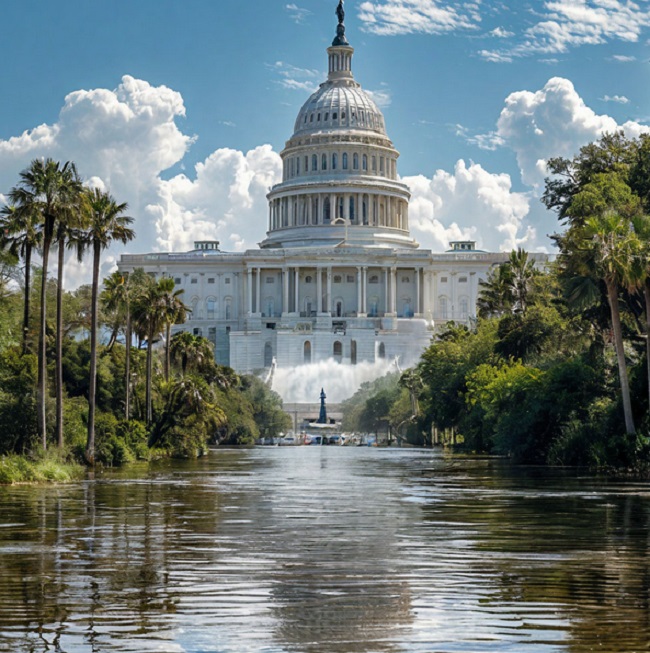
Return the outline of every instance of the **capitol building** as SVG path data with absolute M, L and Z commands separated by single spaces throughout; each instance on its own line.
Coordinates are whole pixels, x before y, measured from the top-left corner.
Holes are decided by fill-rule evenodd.
M 480 252 L 472 241 L 451 242 L 449 251 L 437 253 L 420 248 L 409 232 L 409 189 L 398 176 L 398 152 L 388 136 L 382 111 L 354 78 L 352 68 L 354 50 L 346 39 L 341 2 L 336 37 L 327 51 L 329 74 L 318 90 L 309 97 L 298 114 L 292 134 L 281 153 L 283 165 L 282 181 L 268 190 L 268 208 L 266 236 L 257 249 L 234 253 L 221 251 L 217 241 L 198 241 L 191 252 L 123 255 L 118 266 L 122 272 L 142 268 L 151 275 L 173 277 L 191 311 L 187 322 L 174 328 L 207 337 L 214 343 L 217 362 L 245 374 L 268 368 L 289 368 L 331 360 L 347 366 L 396 359 L 403 367 L 416 362 L 438 328 L 451 320 L 465 324 L 475 316 L 479 284 L 493 265 L 506 260 L 507 254 Z

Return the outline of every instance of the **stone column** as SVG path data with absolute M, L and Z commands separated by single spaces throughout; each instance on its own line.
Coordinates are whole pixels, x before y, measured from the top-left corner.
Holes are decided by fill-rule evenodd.
M 345 193 L 344 195 L 343 193 L 343 217 L 344 219 L 349 221 L 350 219 L 350 194 Z
M 317 281 L 317 312 L 322 314 L 323 310 L 323 296 L 322 273 L 322 269 L 317 267 L 316 271 Z
M 283 313 L 289 313 L 289 268 L 285 266 L 282 270 L 283 282 L 283 304 L 282 309 Z
M 384 269 L 384 287 L 385 291 L 384 304 L 384 314 L 387 315 L 390 311 L 390 304 L 389 297 L 390 299 L 389 288 L 389 270 L 386 266 Z
M 253 272 L 252 268 L 247 268 L 247 310 L 249 317 L 253 312 L 253 281 L 252 276 Z
M 417 316 L 421 315 L 422 311 L 421 306 L 420 291 L 421 293 L 421 284 L 420 277 L 422 272 L 421 268 L 415 268 L 416 286 L 416 290 L 415 309 L 414 311 Z
M 306 221 L 307 225 L 311 225 L 312 221 L 312 196 L 307 194 L 306 198 L 307 206 L 306 217 Z
M 397 312 L 396 307 L 397 301 L 396 282 L 397 278 L 396 273 L 396 267 L 391 267 L 390 272 L 391 285 L 390 292 L 390 312 L 394 317 Z
M 295 297 L 294 298 L 294 313 L 300 313 L 299 292 L 299 274 L 300 268 L 296 266 L 294 274 L 295 285 L 294 292 Z
M 360 266 L 357 266 L 357 313 L 359 317 L 364 311 L 362 303 L 363 302 L 362 295 L 363 282 L 362 277 L 362 270 Z
M 367 302 L 368 280 L 368 269 L 365 265 L 362 270 L 362 312 L 364 316 L 367 315 Z
M 256 271 L 257 273 L 256 294 L 254 312 L 257 313 L 262 313 L 261 306 L 261 269 L 259 266 Z
M 330 194 L 330 225 L 338 216 L 337 195 L 333 194 Z
M 328 265 L 327 272 L 327 284 L 326 307 L 326 312 L 331 315 L 332 309 L 332 267 Z

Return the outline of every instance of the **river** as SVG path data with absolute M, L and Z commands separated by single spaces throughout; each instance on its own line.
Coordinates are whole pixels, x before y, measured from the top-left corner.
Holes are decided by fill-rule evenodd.
M 243 450 L 218 450 L 198 461 L 160 463 L 101 473 L 96 478 L 64 487 L 0 487 L 0 651 L 4 652 L 325 653 L 474 653 L 637 652 L 650 650 L 650 484 L 601 479 L 574 472 L 514 467 L 499 459 L 455 457 L 423 450 L 334 447 L 272 447 Z

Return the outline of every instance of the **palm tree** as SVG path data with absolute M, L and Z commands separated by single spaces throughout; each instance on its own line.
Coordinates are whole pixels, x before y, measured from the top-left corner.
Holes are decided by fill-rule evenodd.
M 147 342 L 145 395 L 146 413 L 146 424 L 150 425 L 153 419 L 152 396 L 151 392 L 153 369 L 153 346 L 154 340 L 160 333 L 166 322 L 166 308 L 159 285 L 151 278 L 141 290 L 136 299 L 133 306 L 133 319 L 138 333 L 145 337 Z
M 519 248 L 510 253 L 508 260 L 511 276 L 511 285 L 515 311 L 525 314 L 528 304 L 528 298 L 532 281 L 537 273 L 535 268 L 534 261 L 530 260 L 528 253 L 524 250 Z
M 10 202 L 29 215 L 38 216 L 42 238 L 41 243 L 43 272 L 41 281 L 38 359 L 38 424 L 43 450 L 47 448 L 46 403 L 47 383 L 46 346 L 46 290 L 50 248 L 55 235 L 55 228 L 58 220 L 69 214 L 78 201 L 82 185 L 73 162 L 67 162 L 63 165 L 50 159 L 34 159 L 28 168 L 20 172 L 20 182 L 9 193 Z
M 619 304 L 619 287 L 637 288 L 644 275 L 645 267 L 642 241 L 634 230 L 633 219 L 639 212 L 639 202 L 625 182 L 615 173 L 599 173 L 574 197 L 568 212 L 573 218 L 580 217 L 584 219 L 571 228 L 574 232 L 573 237 L 566 240 L 573 243 L 576 251 L 564 253 L 571 260 L 572 253 L 578 264 L 603 281 L 606 287 L 618 367 L 626 431 L 629 435 L 635 433 L 621 324 Z
M 481 280 L 479 284 L 481 288 L 477 301 L 477 307 L 479 316 L 484 318 L 487 317 L 500 316 L 511 311 L 515 300 L 513 294 L 513 276 L 511 268 L 508 263 L 503 263 L 489 271 L 486 281 Z
M 171 356 L 174 361 L 180 361 L 182 374 L 183 378 L 186 374 L 188 369 L 199 369 L 208 361 L 214 361 L 214 354 L 213 347 L 209 340 L 200 336 L 196 336 L 188 332 L 184 331 L 174 335 L 170 341 Z
M 23 259 L 25 266 L 24 306 L 22 332 L 22 352 L 27 354 L 28 348 L 29 322 L 31 279 L 31 261 L 33 250 L 39 246 L 42 235 L 38 222 L 38 215 L 21 207 L 11 204 L 3 207 L 0 211 L 0 230 L 2 234 L 3 248 L 6 247 L 11 254 Z
M 131 324 L 130 290 L 128 273 L 123 273 L 118 270 L 107 277 L 104 281 L 104 289 L 101 295 L 103 307 L 113 315 L 113 327 L 108 349 L 112 347 L 117 338 L 118 331 L 124 326 L 125 336 L 125 420 L 130 419 L 130 366 L 132 331 Z
M 165 329 L 165 363 L 164 368 L 165 380 L 169 382 L 170 362 L 170 333 L 172 324 L 182 323 L 185 321 L 189 308 L 183 304 L 180 297 L 184 291 L 181 289 L 174 291 L 175 285 L 174 279 L 170 277 L 164 277 L 159 280 L 158 286 L 161 294 L 161 299 L 163 306 Z
M 135 233 L 128 225 L 133 222 L 132 218 L 123 214 L 127 209 L 127 203 L 118 204 L 110 194 L 96 188 L 85 192 L 85 207 L 88 219 L 87 243 L 93 252 L 93 262 L 91 304 L 91 347 L 89 395 L 88 434 L 85 456 L 88 464 L 93 465 L 95 453 L 95 419 L 96 397 L 97 357 L 98 306 L 99 288 L 99 276 L 101 253 L 114 241 L 126 243 L 135 238 Z

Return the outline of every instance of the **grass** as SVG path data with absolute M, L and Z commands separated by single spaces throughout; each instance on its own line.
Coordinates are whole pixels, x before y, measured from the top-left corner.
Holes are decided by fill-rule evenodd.
M 54 458 L 45 458 L 34 460 L 24 456 L 9 455 L 0 457 L 0 485 L 9 485 L 25 483 L 39 484 L 50 483 L 68 483 L 83 477 L 85 470 L 82 466 L 63 462 Z

